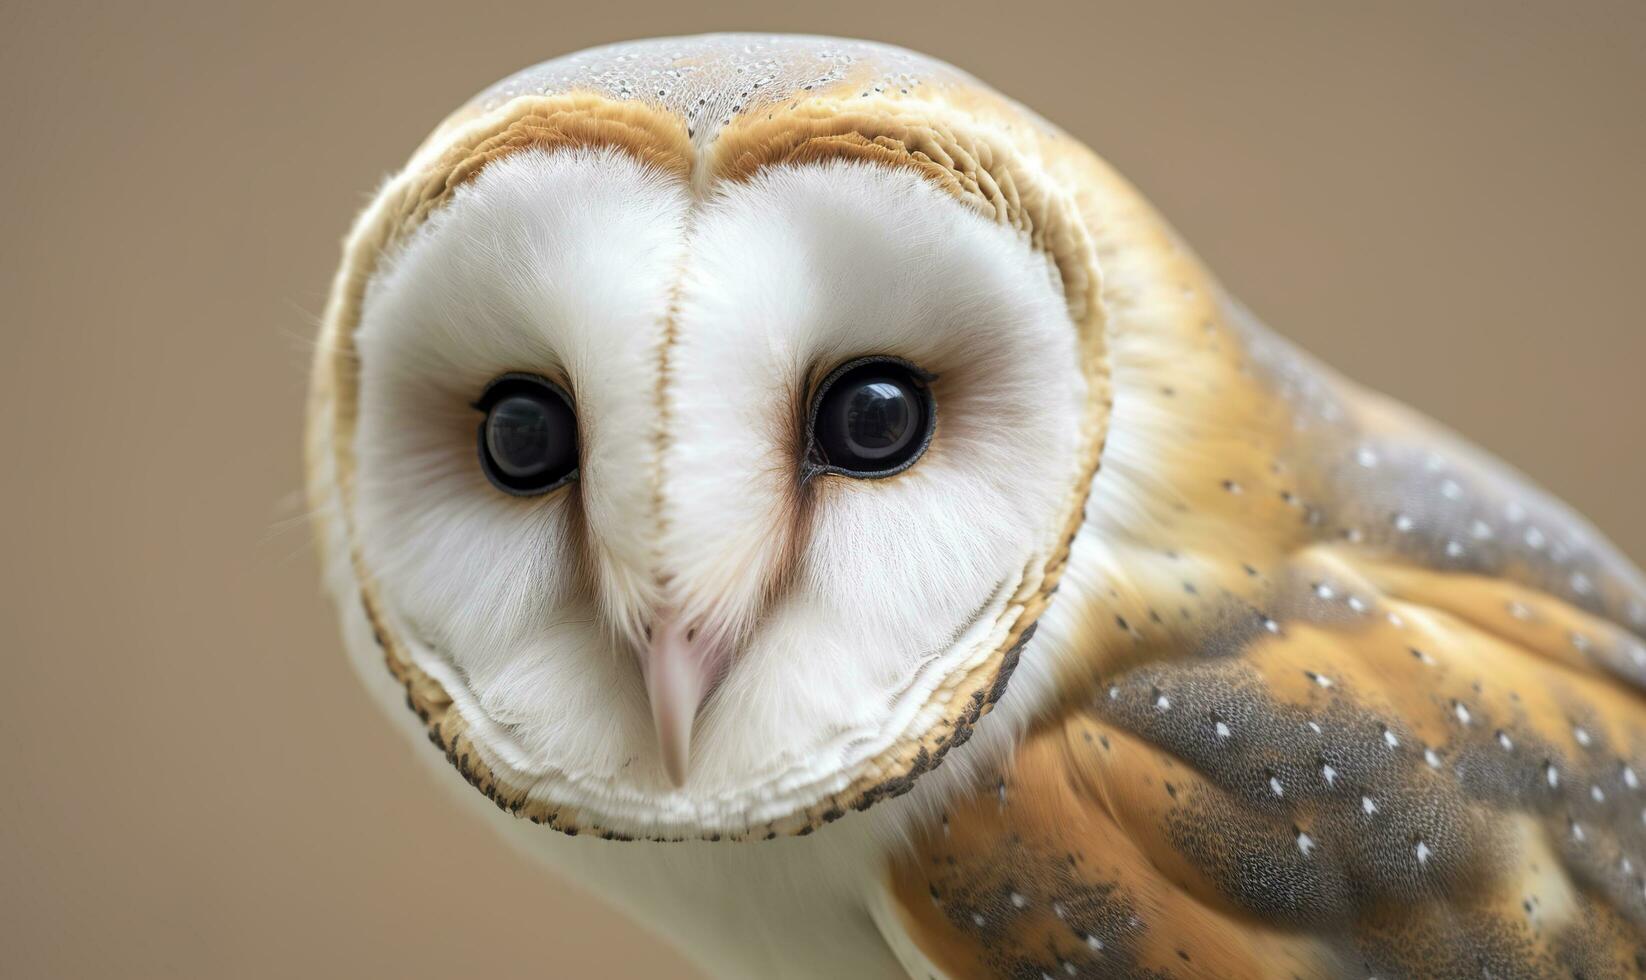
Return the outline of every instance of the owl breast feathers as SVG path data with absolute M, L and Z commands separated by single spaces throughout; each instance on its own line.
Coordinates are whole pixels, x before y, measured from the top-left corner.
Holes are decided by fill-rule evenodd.
M 1646 579 L 1591 527 L 1498 462 L 1296 352 L 1230 299 L 1137 192 L 1070 136 L 953 68 L 895 48 L 833 39 L 729 35 L 620 44 L 559 59 L 504 80 L 443 123 L 374 199 L 348 239 L 315 365 L 309 434 L 310 489 L 350 648 L 387 702 L 502 811 L 508 832 L 680 943 L 717 975 L 1016 977 L 1632 977 L 1646 970 Z

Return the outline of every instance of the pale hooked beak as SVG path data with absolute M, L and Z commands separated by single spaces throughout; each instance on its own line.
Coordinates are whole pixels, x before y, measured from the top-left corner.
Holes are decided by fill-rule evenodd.
M 684 785 L 689 765 L 691 735 L 696 714 L 714 682 L 724 660 L 723 645 L 712 641 L 705 630 L 695 630 L 674 615 L 660 615 L 652 626 L 648 647 L 642 658 L 642 668 L 664 767 L 673 785 L 678 788 Z

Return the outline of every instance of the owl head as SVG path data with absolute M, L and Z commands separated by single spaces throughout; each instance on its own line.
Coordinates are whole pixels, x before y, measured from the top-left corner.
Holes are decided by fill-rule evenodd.
M 893 47 L 823 38 L 715 36 L 618 44 L 545 63 L 501 82 L 442 123 L 357 220 L 333 288 L 316 365 L 310 423 L 311 491 L 351 645 L 389 677 L 422 728 L 470 782 L 509 812 L 568 831 L 663 839 L 797 834 L 906 790 L 963 742 L 1001 694 L 1055 588 L 1094 476 L 1108 418 L 1104 309 L 1093 214 L 1141 206 L 1092 156 L 1040 119 L 951 68 Z

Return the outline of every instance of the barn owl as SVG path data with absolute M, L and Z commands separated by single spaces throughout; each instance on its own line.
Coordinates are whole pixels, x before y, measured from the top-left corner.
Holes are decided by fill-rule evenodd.
M 644 41 L 599 48 L 526 69 L 489 89 L 441 123 L 357 219 L 333 285 L 313 375 L 307 458 L 327 575 L 357 667 L 412 736 L 433 743 L 515 844 L 674 942 L 712 977 L 1630 977 L 1646 967 L 1646 578 L 1574 512 L 1456 436 L 1338 376 L 1270 332 L 1224 291 L 1137 191 L 1066 133 L 954 68 L 899 48 L 838 39 L 732 35 Z M 464 896 L 443 894 L 454 921 L 464 921 Z M 550 922 L 541 970 L 555 976 Z

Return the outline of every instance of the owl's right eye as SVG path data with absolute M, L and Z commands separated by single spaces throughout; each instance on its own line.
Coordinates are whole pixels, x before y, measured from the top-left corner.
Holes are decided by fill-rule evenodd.
M 485 413 L 477 438 L 481 467 L 493 486 L 517 497 L 544 494 L 576 478 L 578 463 L 577 423 L 570 396 L 562 387 L 534 374 L 508 373 L 490 382 L 475 407 Z

